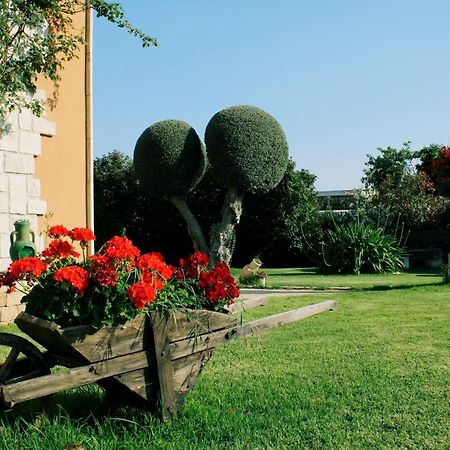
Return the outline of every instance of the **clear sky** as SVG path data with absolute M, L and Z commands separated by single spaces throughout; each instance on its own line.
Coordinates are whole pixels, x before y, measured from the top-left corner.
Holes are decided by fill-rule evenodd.
M 398 146 L 410 139 L 414 149 L 431 143 L 450 144 L 450 1 L 443 0 L 122 0 L 129 21 L 159 40 L 160 47 L 143 49 L 137 40 L 99 18 L 94 20 L 94 147 L 96 157 L 116 149 L 132 155 L 137 138 L 146 127 L 157 121 L 170 118 L 183 120 L 191 124 L 203 140 L 205 125 L 216 111 L 235 104 L 251 104 L 264 109 L 275 117 L 285 130 L 290 148 L 290 154 L 300 168 L 306 168 L 318 176 L 316 187 L 320 190 L 358 187 L 367 153 L 376 154 L 376 147 Z

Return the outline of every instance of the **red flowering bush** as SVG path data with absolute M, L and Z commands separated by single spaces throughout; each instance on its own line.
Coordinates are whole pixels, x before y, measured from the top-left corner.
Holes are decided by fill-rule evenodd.
M 181 308 L 207 309 L 220 310 L 238 296 L 239 292 L 226 264 L 220 263 L 214 268 L 208 268 L 208 255 L 198 252 L 181 261 L 179 268 L 167 264 L 162 254 L 155 252 L 142 254 L 128 238 L 116 236 L 109 240 L 96 255 L 87 257 L 85 253 L 90 241 L 96 239 L 91 230 L 84 228 L 68 229 L 60 224 L 49 228 L 47 235 L 52 239 L 39 257 L 26 258 L 12 263 L 7 271 L 0 279 L 0 285 L 8 286 L 9 292 L 17 288 L 26 294 L 21 301 L 26 304 L 26 312 L 55 322 L 62 326 L 87 324 L 97 328 L 107 325 L 117 325 L 153 309 L 163 310 Z M 76 245 L 81 247 L 81 255 L 76 249 Z
M 420 168 L 430 179 L 436 189 L 437 193 L 441 195 L 450 195 L 450 147 L 443 146 L 438 150 L 434 147 L 429 147 L 429 153 L 425 153 Z

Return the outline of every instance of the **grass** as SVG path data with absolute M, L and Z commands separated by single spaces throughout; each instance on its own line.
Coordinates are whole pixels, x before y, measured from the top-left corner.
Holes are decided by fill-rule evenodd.
M 449 286 L 422 286 L 409 289 L 395 289 L 385 292 L 370 291 L 308 296 L 272 298 L 266 307 L 245 312 L 244 319 L 248 319 L 332 298 L 338 301 L 339 309 L 268 331 L 264 334 L 218 348 L 189 396 L 178 418 L 170 424 L 163 424 L 144 411 L 128 408 L 106 415 L 100 392 L 94 388 L 78 389 L 56 395 L 54 410 L 33 420 L 23 419 L 3 423 L 0 435 L 0 449 L 62 449 L 71 444 L 87 449 L 403 449 L 448 449 L 450 422 L 448 381 L 450 377 Z
M 394 288 L 402 288 L 414 286 L 438 284 L 442 282 L 442 275 L 440 269 L 432 269 L 416 271 L 385 274 L 355 275 L 323 275 L 317 274 L 315 268 L 292 268 L 286 269 L 264 269 L 268 274 L 267 283 L 267 287 L 272 288 L 299 287 L 304 287 L 320 289 L 324 289 L 336 287 L 346 287 L 354 289 L 375 290 L 380 290 Z M 233 275 L 238 278 L 240 269 L 233 269 Z

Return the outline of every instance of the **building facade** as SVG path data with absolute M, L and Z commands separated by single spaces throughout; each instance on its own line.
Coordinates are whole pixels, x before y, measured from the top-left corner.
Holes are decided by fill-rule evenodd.
M 93 228 L 93 182 L 92 119 L 92 97 L 91 93 L 92 79 L 91 41 L 92 17 L 90 12 L 83 12 L 74 16 L 74 27 L 83 31 L 87 44 L 80 49 L 79 58 L 68 62 L 61 74 L 62 78 L 55 97 L 57 101 L 53 107 L 47 107 L 43 117 L 36 117 L 28 110 L 11 113 L 7 121 L 9 130 L 0 137 L 0 271 L 6 269 L 11 261 L 9 257 L 10 235 L 14 228 L 14 221 L 21 219 L 28 219 L 36 236 L 36 245 L 40 251 L 45 244 L 45 230 L 47 225 L 62 224 L 68 227 L 79 226 Z M 20 308 L 18 296 L 6 296 L 5 292 L 0 292 L 0 322 L 8 322 L 14 318 Z M 37 96 L 42 99 L 53 97 L 55 87 L 48 80 L 39 80 Z

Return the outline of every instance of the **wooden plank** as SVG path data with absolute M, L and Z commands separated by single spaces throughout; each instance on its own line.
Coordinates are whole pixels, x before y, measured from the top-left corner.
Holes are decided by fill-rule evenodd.
M 174 371 L 173 379 L 174 389 L 176 393 L 184 390 L 188 390 L 193 387 L 198 376 L 212 355 L 212 350 L 202 351 L 173 361 L 173 373 Z
M 4 385 L 0 386 L 0 395 L 4 404 L 8 406 L 35 398 L 42 397 L 58 392 L 98 381 L 105 378 L 143 368 L 148 366 L 148 359 L 145 351 L 135 353 L 111 359 L 88 365 L 39 377 L 9 385 Z
M 263 294 L 265 295 L 258 296 L 247 300 L 239 301 L 225 307 L 227 311 L 233 314 L 238 312 L 245 311 L 252 308 L 261 306 L 265 306 L 268 302 L 269 296 L 268 294 Z
M 277 314 L 250 321 L 246 326 L 256 330 L 261 331 L 299 320 L 329 310 L 334 310 L 338 307 L 336 301 L 331 300 L 311 305 L 282 313 Z
M 62 328 L 52 322 L 36 317 L 25 312 L 22 312 L 16 317 L 15 322 L 19 329 L 26 334 L 32 339 L 40 344 L 52 353 L 57 354 L 63 354 L 69 357 L 72 355 L 76 355 L 76 353 L 64 339 L 62 339 L 61 334 Z
M 74 349 L 90 362 L 94 362 L 116 357 L 143 350 L 145 349 L 144 335 L 146 322 L 148 322 L 148 317 L 144 314 L 142 314 L 122 325 L 114 327 L 105 327 L 98 330 L 83 326 L 79 327 L 70 327 L 61 330 L 62 338 Z
M 114 327 L 106 327 L 96 330 L 89 326 L 83 325 L 63 328 L 54 323 L 22 312 L 15 321 L 19 328 L 30 337 L 54 354 L 64 355 L 67 360 L 74 359 L 79 360 L 80 355 L 88 361 L 94 362 L 127 354 L 145 349 L 144 336 L 146 323 L 150 319 L 144 314 L 140 315 L 122 325 Z
M 131 372 L 120 374 L 114 377 L 115 379 L 132 392 L 136 394 L 143 399 L 149 402 L 157 402 L 157 381 L 154 373 L 155 369 L 154 367 L 146 367 L 148 368 L 139 369 Z
M 214 331 L 237 325 L 237 318 L 229 315 L 217 312 L 202 310 L 185 310 L 171 313 L 168 317 L 167 332 L 170 343 L 173 342 L 191 337 L 199 336 Z
M 167 330 L 168 328 L 168 322 L 165 316 L 156 312 L 151 313 L 153 335 L 157 369 L 162 420 L 167 421 L 176 415 L 176 408 L 175 395 L 173 381 L 173 370 L 170 352 L 170 344 Z
M 176 342 L 170 344 L 170 351 L 173 360 L 191 354 L 214 348 L 216 345 L 229 342 L 256 332 L 265 330 L 302 319 L 328 310 L 335 310 L 338 304 L 334 301 L 326 301 L 321 303 L 308 306 L 255 320 L 241 326 L 227 329 L 185 340 Z

